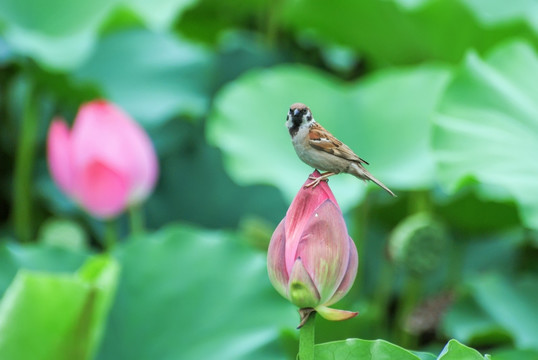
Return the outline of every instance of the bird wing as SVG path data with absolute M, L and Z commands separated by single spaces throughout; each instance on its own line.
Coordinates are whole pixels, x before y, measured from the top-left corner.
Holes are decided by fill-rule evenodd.
M 369 163 L 358 156 L 346 145 L 339 140 L 317 123 L 314 123 L 310 129 L 309 134 L 309 144 L 314 148 L 347 160 L 360 163 L 368 164 Z

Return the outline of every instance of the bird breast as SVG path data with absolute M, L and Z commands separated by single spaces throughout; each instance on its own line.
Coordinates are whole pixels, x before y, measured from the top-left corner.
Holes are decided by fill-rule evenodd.
M 314 168 L 323 171 L 328 171 L 338 173 L 345 172 L 348 167 L 350 162 L 344 159 L 320 150 L 318 150 L 312 147 L 309 142 L 309 138 L 308 134 L 309 128 L 305 127 L 306 128 L 300 128 L 296 135 L 293 137 L 292 142 L 295 150 L 299 158 L 304 162 Z

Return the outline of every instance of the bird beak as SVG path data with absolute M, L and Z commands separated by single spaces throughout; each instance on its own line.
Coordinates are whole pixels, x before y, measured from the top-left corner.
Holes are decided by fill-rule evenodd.
M 300 113 L 299 109 L 294 109 L 293 114 L 294 117 L 297 117 Z

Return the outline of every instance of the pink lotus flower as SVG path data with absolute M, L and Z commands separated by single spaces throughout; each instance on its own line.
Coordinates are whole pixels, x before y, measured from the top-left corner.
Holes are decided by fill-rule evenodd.
M 342 298 L 348 291 L 354 282 L 358 265 L 358 256 L 355 244 L 349 236 L 341 211 L 327 183 L 322 181 L 316 188 L 301 187 L 285 216 L 274 232 L 268 250 L 268 270 L 270 281 L 279 293 L 301 309 L 312 308 L 329 320 L 343 320 L 356 316 L 356 312 L 327 308 Z M 320 173 L 316 171 L 310 176 L 319 177 Z M 305 185 L 312 181 L 308 179 Z
M 82 105 L 76 117 L 71 132 L 63 119 L 54 119 L 50 127 L 47 140 L 48 162 L 53 179 L 63 192 L 73 199 L 94 216 L 102 218 L 114 217 L 123 211 L 127 206 L 143 201 L 153 189 L 158 173 L 158 163 L 152 143 L 142 128 L 124 112 L 116 106 L 104 100 L 97 100 Z

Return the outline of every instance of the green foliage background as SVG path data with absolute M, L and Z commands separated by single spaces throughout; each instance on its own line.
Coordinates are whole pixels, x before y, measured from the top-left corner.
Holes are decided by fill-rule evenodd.
M 484 359 L 462 342 L 500 360 L 538 359 L 538 160 L 538 3 L 534 0 L 341 0 L 334 2 L 318 0 L 118 0 L 72 1 L 0 0 L 0 359 L 294 359 L 297 351 L 296 310 L 273 290 L 266 275 L 265 258 L 270 235 L 311 170 L 295 156 L 283 121 L 291 103 L 308 103 L 318 121 L 372 164 L 368 169 L 399 195 L 394 199 L 346 174 L 330 179 L 330 184 L 344 212 L 350 232 L 359 249 L 359 271 L 355 285 L 337 307 L 360 311 L 359 317 L 338 324 L 317 319 L 317 352 L 319 359 Z M 111 254 L 103 255 L 103 224 L 83 212 L 56 188 L 47 170 L 45 148 L 46 133 L 52 117 L 61 116 L 72 122 L 81 103 L 101 96 L 125 108 L 150 134 L 158 153 L 161 170 L 158 186 L 143 208 L 147 229 L 146 234 L 130 235 L 128 215 L 116 219 L 121 242 Z

